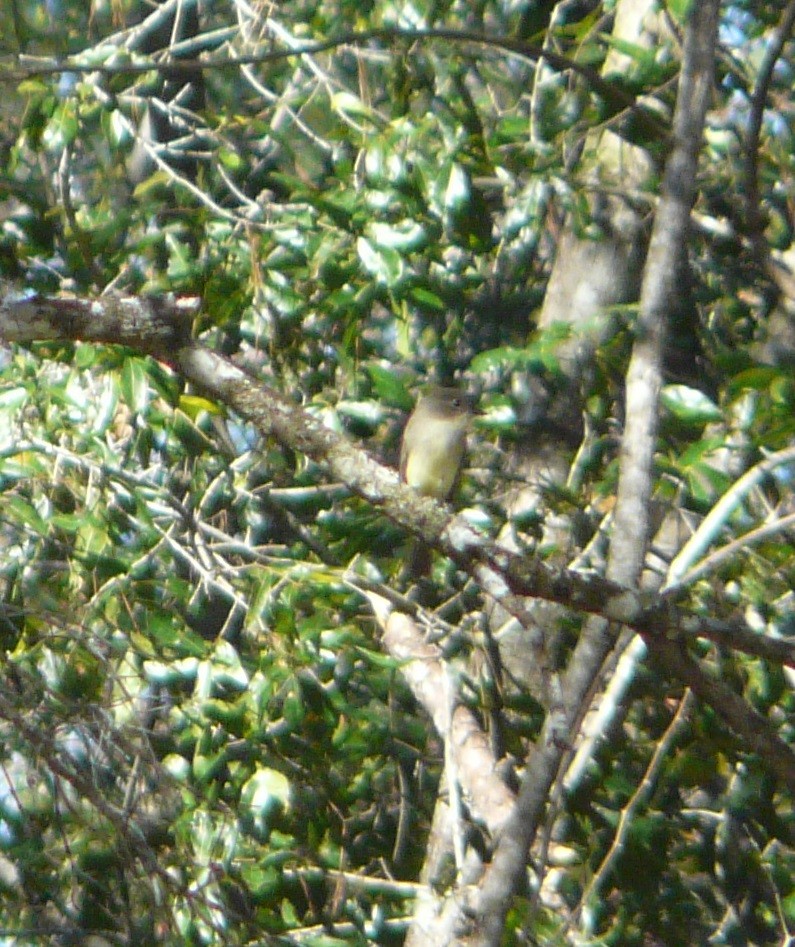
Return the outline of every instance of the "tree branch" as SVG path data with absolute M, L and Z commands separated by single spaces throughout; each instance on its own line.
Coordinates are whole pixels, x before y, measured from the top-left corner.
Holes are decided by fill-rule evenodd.
M 646 639 L 650 653 L 662 670 L 688 686 L 701 702 L 712 707 L 720 719 L 726 722 L 734 732 L 742 736 L 745 749 L 762 757 L 770 768 L 792 792 L 795 787 L 795 757 L 790 746 L 770 727 L 768 720 L 757 712 L 739 695 L 720 680 L 707 674 L 677 643 L 663 638 Z
M 202 71 L 236 69 L 242 66 L 259 65 L 295 57 L 314 55 L 343 46 L 363 46 L 374 41 L 381 41 L 389 45 L 439 40 L 494 49 L 518 58 L 535 62 L 542 58 L 555 69 L 576 73 L 616 111 L 629 110 L 642 119 L 644 125 L 661 137 L 668 137 L 669 131 L 658 115 L 619 85 L 605 78 L 594 68 L 535 44 L 505 36 L 488 35 L 474 31 L 441 28 L 411 29 L 385 27 L 361 31 L 353 31 L 323 40 L 287 49 L 271 50 L 266 53 L 242 56 L 139 62 L 115 62 L 111 64 L 83 63 L 78 56 L 60 60 L 27 56 L 0 58 L 0 79 L 4 75 L 17 82 L 29 77 L 51 75 L 65 72 L 111 76 L 141 74 L 164 71 L 174 76 Z
M 750 240 L 759 260 L 764 262 L 768 256 L 768 250 L 763 235 L 765 220 L 760 204 L 758 165 L 758 156 L 764 111 L 775 67 L 782 54 L 784 47 L 791 36 L 795 22 L 795 0 L 790 0 L 761 63 L 756 85 L 751 96 L 749 117 L 745 145 L 744 178 L 745 216 Z
M 514 806 L 515 796 L 496 773 L 497 763 L 486 736 L 472 712 L 460 703 L 451 710 L 448 703 L 444 677 L 446 672 L 441 651 L 438 646 L 425 641 L 413 620 L 406 615 L 390 609 L 383 600 L 377 604 L 371 594 L 370 599 L 383 632 L 383 640 L 388 653 L 401 662 L 401 671 L 415 697 L 431 717 L 440 737 L 449 742 L 456 761 L 456 770 L 473 815 L 495 836 L 505 824 Z
M 674 146 L 667 162 L 644 272 L 636 338 L 627 376 L 626 419 L 621 452 L 619 482 L 607 578 L 624 586 L 635 586 L 643 566 L 649 529 L 648 522 L 662 374 L 663 349 L 668 315 L 676 309 L 676 276 L 681 248 L 686 245 L 690 211 L 695 194 L 695 178 L 709 91 L 712 79 L 720 0 L 706 0 L 692 7 L 685 40 L 674 122 Z M 500 947 L 506 915 L 524 877 L 528 853 L 533 842 L 548 793 L 555 779 L 565 751 L 549 714 L 541 742 L 525 770 L 518 803 L 506 832 L 502 835 L 482 885 L 478 907 L 480 929 L 470 942 L 478 947 Z M 564 683 L 566 729 L 571 728 L 592 684 L 594 673 L 602 664 L 614 642 L 609 623 L 603 620 L 590 621 L 571 659 Z M 795 787 L 795 767 L 789 775 Z M 795 755 L 784 752 L 794 764 Z
M 519 556 L 493 543 L 443 506 L 398 482 L 397 474 L 311 416 L 286 397 L 258 382 L 232 361 L 189 340 L 191 322 L 199 307 L 196 299 L 144 298 L 109 295 L 92 300 L 13 293 L 0 283 L 0 336 L 9 342 L 56 341 L 85 341 L 124 345 L 163 360 L 218 401 L 256 425 L 260 432 L 326 465 L 335 476 L 398 523 L 450 557 L 479 583 L 487 594 L 504 605 L 510 613 L 526 618 L 517 597 L 537 597 L 629 626 L 650 637 L 661 635 L 688 640 L 700 637 L 776 662 L 795 666 L 795 645 L 787 640 L 758 635 L 741 621 L 731 622 L 693 614 L 676 604 L 676 590 L 665 596 L 633 590 L 606 579 L 548 566 L 537 558 Z

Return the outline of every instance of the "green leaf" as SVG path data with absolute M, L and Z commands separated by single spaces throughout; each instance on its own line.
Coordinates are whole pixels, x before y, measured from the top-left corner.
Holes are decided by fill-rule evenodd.
M 388 286 L 393 286 L 400 280 L 403 274 L 403 264 L 400 255 L 393 249 L 376 247 L 370 240 L 360 236 L 357 240 L 357 251 L 360 259 L 369 273 Z
M 498 347 L 480 353 L 473 358 L 470 367 L 477 375 L 503 369 L 511 369 L 523 364 L 527 358 L 527 353 L 525 349 L 521 349 L 510 346 Z
M 187 783 L 191 772 L 191 767 L 189 761 L 179 754 L 169 754 L 161 760 L 163 766 L 170 776 L 180 783 Z
M 367 232 L 373 243 L 383 248 L 391 248 L 405 252 L 421 249 L 427 242 L 428 236 L 426 228 L 412 220 L 405 220 L 397 224 L 393 225 L 377 222 L 372 223 L 367 227 Z
M 179 408 L 194 422 L 204 412 L 213 415 L 221 415 L 224 413 L 217 403 L 201 396 L 192 394 L 181 394 L 179 400 Z
M 641 45 L 611 34 L 603 34 L 601 38 L 606 43 L 622 54 L 640 64 L 646 64 L 655 59 L 656 51 L 646 46 Z
M 771 398 L 776 404 L 788 407 L 792 405 L 795 400 L 795 382 L 790 375 L 782 375 L 772 381 L 770 387 L 770 392 Z
M 336 406 L 338 413 L 373 430 L 385 420 L 385 414 L 383 407 L 378 401 L 370 400 L 353 400 L 345 399 L 339 401 Z
M 199 670 L 200 680 L 203 673 L 207 673 L 213 692 L 231 690 L 237 692 L 245 691 L 249 682 L 249 676 L 242 664 L 238 653 L 234 646 L 229 642 L 221 640 L 217 644 L 209 660 L 203 663 Z
M 16 387 L 0 392 L 0 411 L 7 411 L 12 412 L 23 406 L 28 399 L 28 392 L 26 388 L 22 387 Z
M 678 24 L 683 25 L 689 16 L 695 2 L 699 0 L 668 0 L 666 8 L 671 14 L 674 19 Z
M 333 110 L 351 118 L 365 118 L 374 123 L 383 126 L 382 122 L 375 111 L 358 97 L 347 91 L 340 91 L 331 96 L 331 106 Z
M 137 200 L 144 201 L 148 199 L 154 194 L 160 191 L 163 186 L 169 184 L 171 179 L 167 171 L 163 170 L 157 170 L 138 184 L 133 191 L 133 195 Z
M 125 359 L 122 367 L 121 378 L 121 390 L 125 401 L 132 411 L 136 413 L 144 413 L 147 407 L 149 398 L 149 390 L 147 374 L 144 361 L 141 357 L 130 356 Z
M 443 299 L 435 293 L 425 287 L 419 286 L 412 286 L 409 292 L 409 297 L 422 307 L 428 309 L 438 312 L 442 312 L 447 309 L 447 305 Z
M 195 658 L 191 657 L 167 663 L 161 661 L 147 660 L 143 661 L 143 670 L 145 678 L 150 682 L 168 686 L 195 681 L 199 667 L 199 661 Z
M 102 672 L 102 665 L 98 657 L 84 647 L 77 645 L 70 652 L 63 666 L 59 689 L 63 695 L 73 699 L 96 700 L 100 695 L 104 679 Z
M 9 480 L 16 480 L 37 477 L 49 469 L 41 456 L 32 452 L 23 452 L 13 457 L 5 459 L 0 458 L 0 474 Z
M 16 520 L 21 524 L 30 528 L 38 534 L 43 536 L 48 533 L 49 525 L 32 505 L 21 497 L 14 494 L 4 494 L 2 500 L 4 520 Z
M 106 125 L 110 140 L 117 147 L 128 145 L 132 137 L 132 132 L 129 119 L 118 109 L 113 109 L 107 117 L 106 113 Z
M 470 178 L 465 169 L 460 164 L 453 164 L 450 169 L 447 185 L 444 194 L 443 205 L 447 211 L 456 211 L 465 206 L 469 203 L 471 192 Z
M 209 782 L 221 774 L 226 764 L 226 753 L 224 749 L 214 752 L 200 752 L 198 749 L 193 759 L 192 766 L 194 775 L 198 783 L 201 784 Z
M 75 347 L 74 360 L 74 365 L 82 371 L 91 367 L 97 363 L 99 352 L 99 348 L 93 344 L 81 343 Z
M 678 419 L 689 424 L 703 424 L 723 419 L 723 414 L 719 407 L 707 396 L 697 389 L 682 385 L 668 385 L 661 390 L 661 403 Z
M 79 126 L 74 101 L 70 99 L 62 103 L 55 111 L 44 131 L 43 142 L 51 151 L 58 152 L 62 151 L 72 143 L 77 136 Z
M 402 662 L 392 657 L 376 651 L 359 646 L 355 646 L 355 651 L 363 657 L 367 662 L 376 667 L 386 669 L 395 669 L 399 667 Z
M 110 540 L 107 531 L 99 525 L 101 521 L 92 516 L 84 518 L 78 529 L 76 537 L 76 547 L 83 556 L 95 557 L 111 546 Z
M 489 398 L 484 406 L 481 415 L 475 418 L 476 427 L 499 433 L 506 433 L 516 429 L 517 421 L 516 412 L 510 398 L 506 396 L 496 396 Z
M 379 401 L 390 406 L 406 411 L 410 410 L 413 405 L 413 399 L 407 388 L 394 369 L 389 369 L 377 364 L 369 363 L 363 366 L 371 380 L 376 395 Z
M 244 162 L 241 157 L 237 152 L 227 148 L 220 148 L 217 152 L 217 157 L 227 170 L 235 172 L 241 170 L 244 166 Z
M 21 80 L 17 87 L 17 92 L 21 95 L 35 96 L 44 95 L 50 91 L 50 86 L 42 80 L 34 78 Z
M 198 455 L 212 448 L 212 441 L 202 429 L 194 420 L 178 408 L 174 413 L 173 420 L 173 433 L 191 454 Z
M 527 346 L 522 348 L 506 346 L 488 350 L 478 354 L 471 362 L 471 369 L 478 374 L 487 374 L 494 371 L 524 369 L 550 372 L 554 375 L 560 372 L 558 353 L 559 344 L 570 336 L 570 329 L 552 325 L 542 333 Z
M 777 368 L 765 366 L 757 366 L 738 373 L 730 380 L 729 390 L 734 394 L 748 389 L 753 390 L 766 390 L 774 380 L 780 377 L 781 372 Z
M 248 808 L 259 818 L 264 818 L 271 814 L 274 809 L 285 810 L 289 808 L 291 799 L 291 784 L 285 775 L 279 771 L 271 768 L 263 767 L 257 769 L 243 787 L 241 791 L 241 805 Z

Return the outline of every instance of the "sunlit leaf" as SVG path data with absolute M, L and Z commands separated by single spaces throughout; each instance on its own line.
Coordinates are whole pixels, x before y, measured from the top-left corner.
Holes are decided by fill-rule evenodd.
M 26 401 L 28 397 L 27 389 L 23 387 L 17 387 L 0 391 L 0 411 L 14 411 L 23 405 Z
M 149 395 L 147 373 L 142 359 L 135 357 L 127 357 L 124 362 L 121 375 L 121 389 L 123 397 L 131 410 L 137 413 L 145 412 L 148 403 Z
M 284 809 L 290 806 L 291 788 L 289 780 L 280 771 L 265 767 L 257 769 L 243 787 L 241 791 L 241 804 L 250 808 L 259 818 L 264 819 L 275 809 Z
M 371 224 L 368 228 L 368 233 L 374 244 L 384 248 L 392 248 L 405 252 L 420 249 L 427 241 L 427 234 L 425 228 L 413 221 L 406 220 L 397 225 L 389 225 L 377 222 Z
M 198 416 L 204 412 L 213 415 L 219 415 L 223 413 L 217 403 L 201 396 L 190 394 L 182 394 L 179 399 L 179 408 L 190 418 L 195 421 Z
M 456 210 L 468 203 L 471 194 L 469 174 L 458 164 L 453 164 L 450 169 L 448 180 L 444 195 L 444 205 L 447 210 Z
M 707 396 L 697 389 L 682 385 L 668 385 L 661 390 L 661 402 L 675 417 L 687 423 L 694 424 L 702 424 L 721 419 L 723 414 L 719 407 Z
M 199 661 L 195 658 L 184 658 L 168 664 L 160 661 L 144 661 L 143 668 L 146 678 L 153 683 L 168 685 L 194 681 L 199 670 Z
M 74 103 L 72 100 L 67 100 L 58 107 L 51 118 L 44 132 L 43 139 L 45 145 L 53 151 L 59 151 L 69 146 L 77 136 L 79 125 Z
M 236 152 L 229 149 L 221 148 L 218 152 L 218 159 L 229 171 L 236 171 L 242 168 L 244 163 L 240 155 Z
M 364 237 L 360 237 L 357 241 L 357 250 L 360 258 L 367 271 L 387 285 L 391 286 L 399 280 L 403 273 L 403 265 L 401 257 L 394 249 L 378 247 Z
M 372 108 L 368 106 L 358 97 L 346 91 L 342 91 L 334 94 L 331 98 L 331 105 L 332 109 L 337 110 L 348 116 L 355 118 L 365 118 L 374 121 L 377 117 Z

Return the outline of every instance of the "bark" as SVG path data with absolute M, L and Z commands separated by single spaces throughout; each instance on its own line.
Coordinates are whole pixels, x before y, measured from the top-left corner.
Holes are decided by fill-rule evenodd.
M 540 330 L 559 322 L 570 323 L 574 329 L 574 338 L 564 353 L 564 369 L 574 382 L 583 369 L 588 370 L 594 349 L 609 327 L 598 318 L 612 306 L 637 300 L 648 235 L 645 220 L 647 209 L 632 201 L 631 194 L 644 191 L 655 167 L 645 150 L 626 141 L 615 131 L 609 129 L 592 136 L 586 144 L 583 162 L 596 195 L 591 206 L 592 217 L 600 232 L 598 240 L 580 235 L 573 219 L 568 221 L 558 248 L 539 322 Z M 650 48 L 660 40 L 653 0 L 624 0 L 618 4 L 612 34 L 615 39 Z M 630 58 L 612 49 L 605 62 L 603 74 L 620 73 L 631 67 Z

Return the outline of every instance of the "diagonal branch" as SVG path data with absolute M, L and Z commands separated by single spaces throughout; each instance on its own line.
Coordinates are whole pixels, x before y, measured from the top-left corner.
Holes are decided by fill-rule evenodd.
M 96 299 L 15 294 L 0 285 L 0 337 L 10 342 L 80 340 L 125 345 L 167 362 L 214 398 L 256 425 L 260 432 L 326 465 L 332 474 L 395 521 L 456 561 L 489 595 L 522 620 L 528 620 L 518 597 L 530 596 L 554 602 L 625 625 L 652 638 L 657 635 L 689 640 L 701 637 L 779 663 L 795 666 L 795 643 L 757 634 L 741 621 L 731 622 L 693 614 L 677 604 L 677 590 L 665 596 L 633 590 L 611 580 L 552 567 L 536 558 L 519 556 L 494 544 L 435 501 L 398 482 L 397 474 L 302 410 L 290 399 L 258 382 L 230 360 L 189 340 L 191 323 L 199 305 L 195 299 L 144 298 L 107 295 Z
M 520 557 L 496 546 L 442 506 L 399 483 L 396 473 L 376 462 L 372 457 L 310 416 L 284 396 L 258 383 L 230 360 L 189 340 L 190 324 L 196 310 L 196 301 L 107 296 L 92 300 L 7 294 L 0 299 L 0 335 L 9 341 L 78 340 L 124 344 L 177 365 L 186 378 L 256 425 L 259 431 L 327 465 L 335 476 L 402 526 L 441 550 L 477 580 L 484 592 L 504 605 L 511 614 L 524 615 L 518 596 L 539 597 L 597 615 L 610 622 L 628 625 L 643 634 L 651 651 L 659 640 L 662 650 L 702 636 L 769 659 L 795 665 L 795 646 L 789 641 L 754 634 L 747 626 L 694 615 L 676 604 L 672 597 L 637 592 L 605 579 L 586 577 L 564 570 L 553 570 L 537 559 Z M 773 769 L 795 788 L 795 754 L 778 739 L 770 722 L 736 713 L 728 717 L 744 740 L 754 742 L 757 728 L 765 730 L 766 747 L 777 749 Z M 593 649 L 593 641 L 581 641 L 564 685 L 569 710 L 580 704 L 576 672 Z M 555 779 L 559 722 L 546 733 L 553 751 L 544 743 L 538 753 L 552 767 L 542 781 Z M 719 696 L 717 689 L 693 689 L 708 701 Z M 608 647 L 613 638 L 600 635 L 597 640 Z

